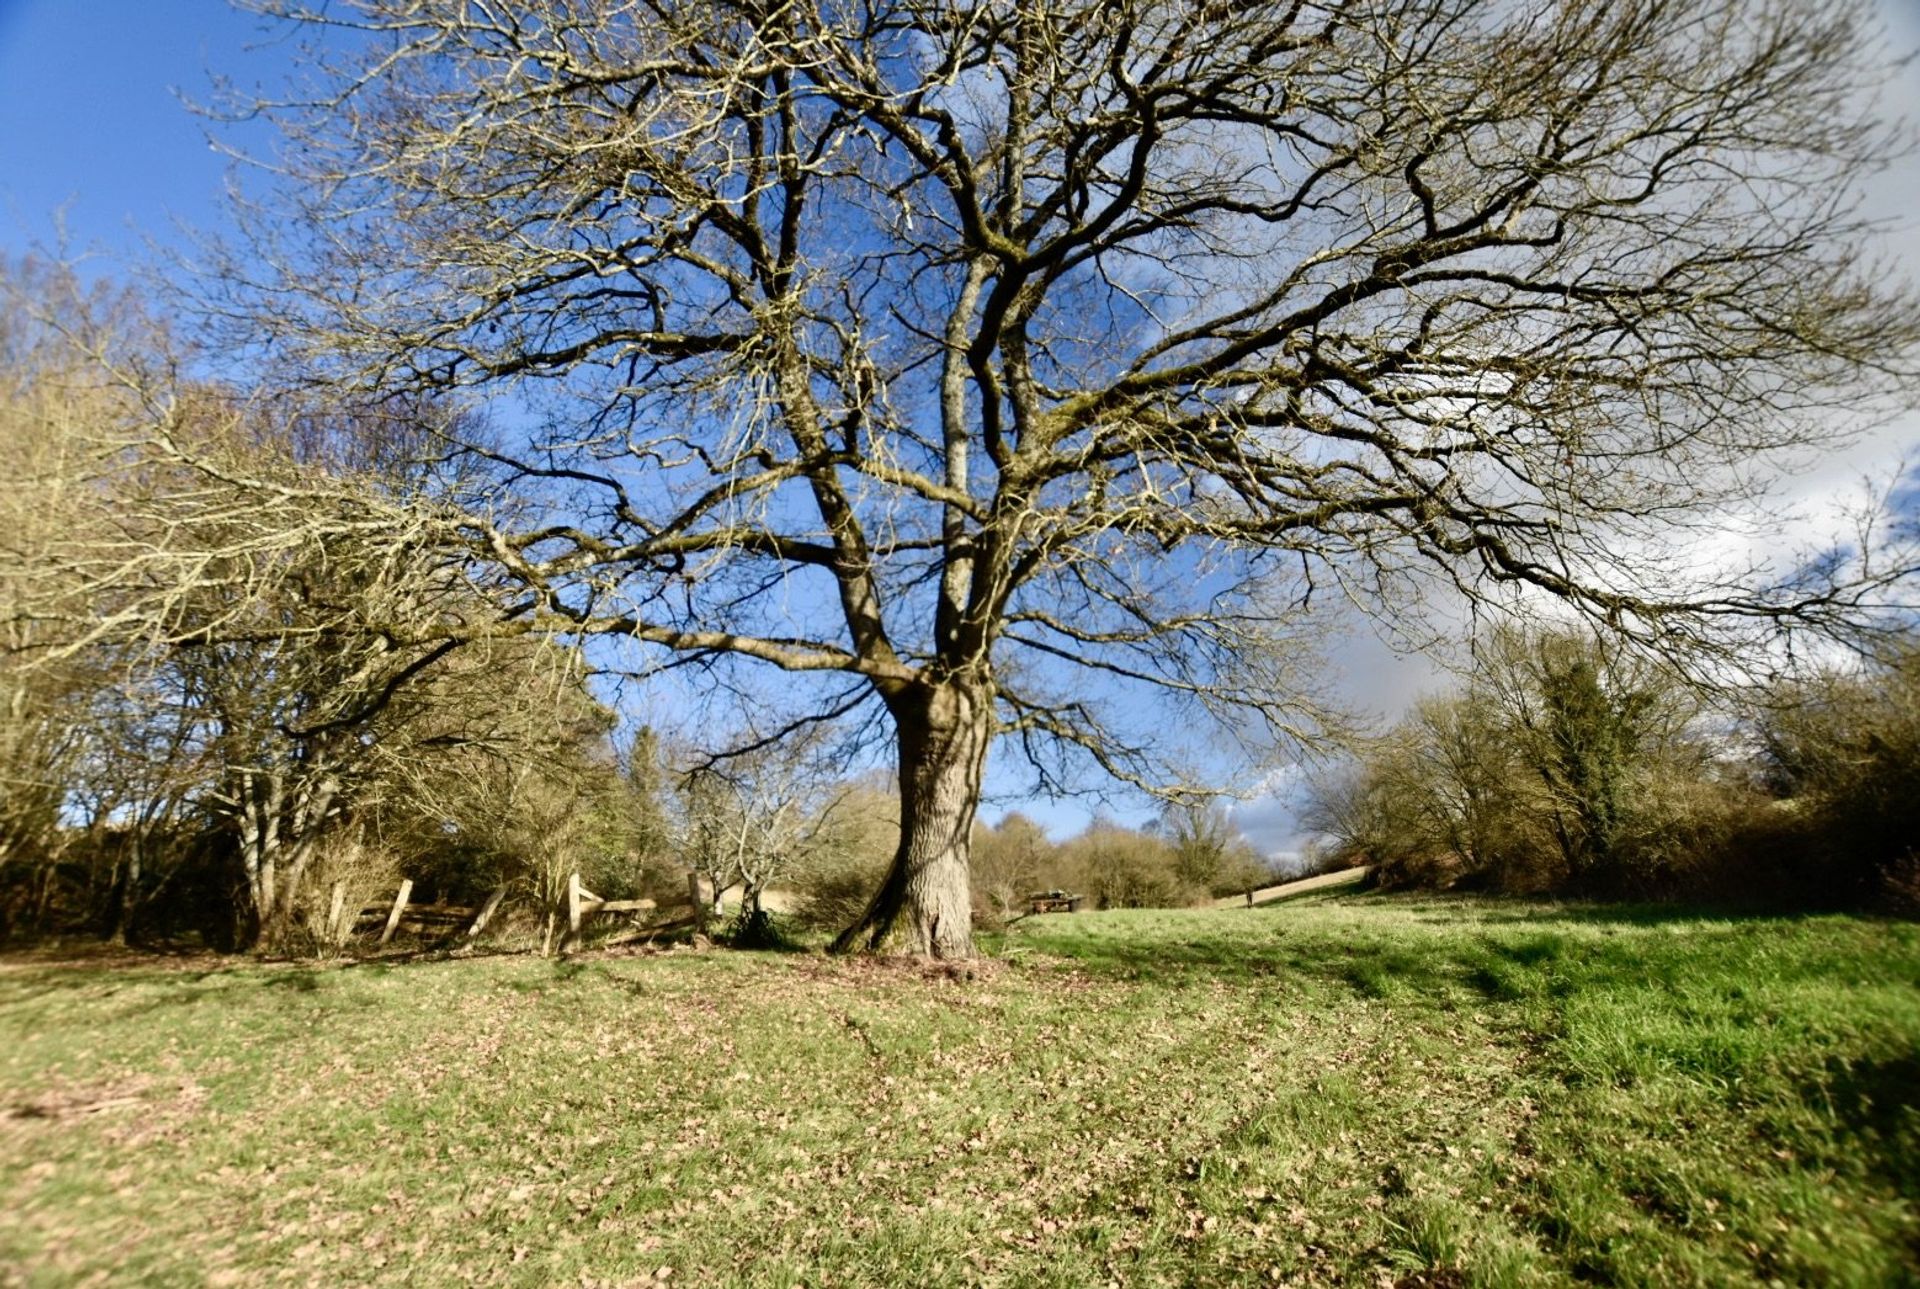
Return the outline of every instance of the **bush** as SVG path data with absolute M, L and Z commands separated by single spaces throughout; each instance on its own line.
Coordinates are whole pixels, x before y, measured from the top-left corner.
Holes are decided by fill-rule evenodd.
M 1920 639 L 1911 636 L 1887 647 L 1857 670 L 1830 673 L 1776 695 L 1758 723 L 1765 784 L 1792 806 L 1799 821 L 1806 881 L 1843 901 L 1909 912 L 1920 827 Z
M 1062 847 L 1061 864 L 1070 889 L 1090 899 L 1097 908 L 1185 907 L 1206 898 L 1207 890 L 1182 878 L 1177 850 L 1164 839 L 1099 821 Z
M 756 950 L 787 950 L 795 948 L 794 942 L 784 931 L 775 916 L 762 909 L 743 907 L 725 931 L 725 940 L 732 948 Z
M 840 849 L 820 857 L 794 876 L 793 886 L 801 898 L 794 915 L 797 922 L 817 930 L 838 931 L 857 922 L 886 875 L 892 857 L 875 849 L 857 848 Z

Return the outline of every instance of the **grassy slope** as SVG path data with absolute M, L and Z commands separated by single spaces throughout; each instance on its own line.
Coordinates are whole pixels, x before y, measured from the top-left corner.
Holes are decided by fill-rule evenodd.
M 547 963 L 518 957 L 321 970 L 281 967 L 84 969 L 20 961 L 0 968 L 0 1281 L 329 1282 L 635 1283 L 669 1269 L 672 1283 L 836 1284 L 1387 1283 L 1892 1284 L 1920 1279 L 1920 927 L 1835 918 L 1732 922 L 1356 897 L 1241 911 L 1083 915 L 1025 922 L 987 979 L 964 985 L 906 966 L 713 952 Z

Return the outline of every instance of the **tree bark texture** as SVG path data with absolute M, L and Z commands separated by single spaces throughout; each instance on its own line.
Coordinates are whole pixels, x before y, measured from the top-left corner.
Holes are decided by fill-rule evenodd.
M 247 946 L 267 952 L 283 951 L 289 941 L 303 881 L 339 785 L 330 777 L 301 784 L 293 793 L 292 810 L 287 810 L 289 795 L 283 773 L 276 771 L 242 773 L 237 795 L 240 813 L 241 862 L 247 881 L 249 935 L 242 937 Z
M 975 955 L 971 929 L 970 841 L 993 724 L 992 697 L 989 688 L 950 683 L 916 688 L 889 701 L 898 729 L 901 836 L 888 874 L 863 916 L 836 939 L 833 950 L 878 949 L 896 934 L 902 951 L 944 959 L 967 959 Z

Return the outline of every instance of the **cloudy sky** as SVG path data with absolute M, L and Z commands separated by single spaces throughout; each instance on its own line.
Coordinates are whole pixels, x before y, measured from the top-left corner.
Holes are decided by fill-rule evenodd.
M 265 39 L 255 19 L 213 0 L 0 0 L 0 254 L 52 247 L 64 235 L 69 252 L 87 252 L 103 273 L 125 272 L 149 242 L 178 247 L 181 227 L 220 227 L 228 162 L 207 143 L 206 126 L 183 107 L 180 96 L 205 97 L 214 69 L 245 85 L 276 85 L 290 60 L 286 42 Z M 1364 633 L 1342 644 L 1340 674 L 1330 679 L 1356 706 L 1389 716 L 1439 679 L 1431 661 L 1402 657 Z M 1787 495 L 1815 517 L 1869 474 L 1884 473 L 1905 451 L 1920 456 L 1920 417 L 1908 417 L 1794 478 Z M 1869 208 L 1899 225 L 1883 247 L 1890 272 L 1911 273 L 1920 260 L 1920 159 L 1910 158 L 1868 181 Z M 1906 57 L 1880 106 L 1893 119 L 1920 117 L 1920 0 L 1881 0 L 1892 55 Z M 1269 851 L 1293 849 L 1300 841 L 1290 805 L 1283 794 L 1243 805 L 1236 817 L 1254 842 Z M 1086 802 L 1024 802 L 1003 794 L 988 811 L 1018 806 L 1061 834 L 1083 825 L 1092 807 Z M 1137 821 L 1145 810 L 1122 801 L 1113 813 Z

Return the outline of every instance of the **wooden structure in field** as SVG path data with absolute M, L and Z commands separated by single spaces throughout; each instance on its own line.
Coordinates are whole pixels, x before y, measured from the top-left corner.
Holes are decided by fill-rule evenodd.
M 1031 913 L 1040 914 L 1054 912 L 1079 912 L 1084 903 L 1084 897 L 1058 890 L 1038 892 L 1029 897 Z
M 333 883 L 323 933 L 327 943 L 336 948 L 346 945 L 362 922 L 380 926 L 378 944 L 387 945 L 402 926 L 410 924 L 424 931 L 440 931 L 447 937 L 469 946 L 477 940 L 505 900 L 507 887 L 498 887 L 479 907 L 412 902 L 413 881 L 402 879 L 393 900 L 366 904 L 350 910 L 346 907 L 344 882 Z M 577 872 L 569 876 L 565 901 L 567 934 L 563 944 L 577 939 L 588 919 L 599 914 L 652 911 L 656 906 L 654 900 L 606 900 L 585 888 Z
M 569 877 L 567 904 L 569 942 L 579 936 L 586 918 L 603 913 L 652 911 L 656 906 L 655 901 L 648 899 L 626 900 L 605 900 L 582 887 L 579 873 L 575 872 Z

